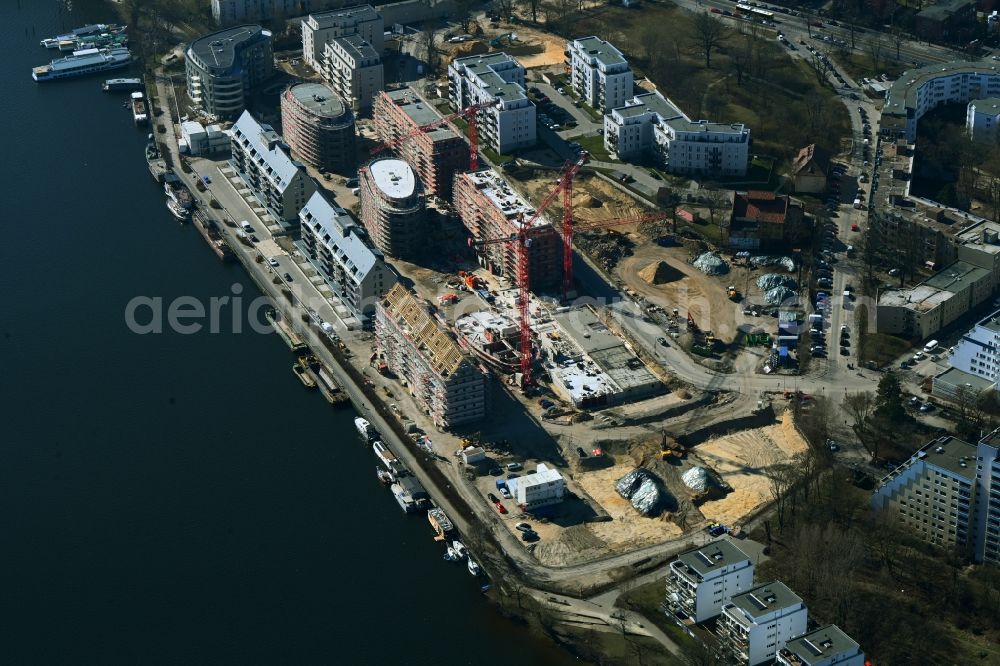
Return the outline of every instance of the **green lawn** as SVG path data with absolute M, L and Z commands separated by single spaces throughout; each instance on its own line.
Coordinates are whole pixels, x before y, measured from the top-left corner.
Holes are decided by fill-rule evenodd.
M 570 137 L 567 141 L 575 141 L 581 145 L 583 149 L 587 151 L 593 159 L 601 161 L 616 161 L 611 158 L 604 146 L 603 136 L 597 135 L 579 135 L 581 136 Z
M 670 636 L 673 640 L 683 647 L 693 641 L 679 626 L 663 613 L 660 607 L 665 597 L 665 578 L 633 588 L 624 593 L 618 598 L 616 605 L 639 612 Z
M 881 366 L 891 362 L 912 348 L 911 343 L 905 339 L 882 333 L 867 334 L 862 342 L 862 362 L 873 361 Z

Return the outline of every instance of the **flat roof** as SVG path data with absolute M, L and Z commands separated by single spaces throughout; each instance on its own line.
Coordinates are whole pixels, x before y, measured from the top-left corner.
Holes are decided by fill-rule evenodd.
M 409 164 L 403 160 L 392 158 L 373 161 L 369 166 L 369 170 L 376 185 L 386 196 L 392 199 L 404 199 L 413 195 L 416 191 L 417 182 L 415 174 Z
M 962 370 L 958 368 L 951 367 L 935 376 L 934 381 L 939 381 L 956 387 L 965 386 L 977 392 L 990 389 L 995 383 L 988 379 Z
M 1000 333 L 1000 308 L 982 319 L 978 324 L 978 326 L 995 333 Z
M 295 84 L 290 90 L 290 94 L 303 106 L 311 112 L 317 115 L 330 118 L 336 118 L 345 114 L 347 107 L 331 88 L 322 83 L 314 82 Z
M 270 37 L 271 33 L 263 29 L 260 25 L 249 24 L 230 28 L 204 36 L 192 42 L 188 50 L 209 66 L 227 69 L 233 65 L 237 48 L 247 42 L 256 40 L 259 36 Z
M 662 384 L 629 348 L 621 338 L 610 332 L 590 307 L 581 307 L 553 315 L 553 319 L 574 345 L 586 355 L 596 368 L 584 361 L 571 362 L 561 369 L 563 376 L 573 381 L 574 388 L 586 392 L 588 385 L 594 391 L 605 388 L 603 376 L 611 380 L 610 388 L 616 388 L 621 391 L 658 386 Z
M 687 116 L 673 103 L 658 92 L 652 92 L 634 96 L 631 100 L 627 101 L 625 106 L 616 108 L 611 111 L 625 118 L 650 113 L 655 113 L 659 115 L 661 120 L 676 119 L 689 120 Z
M 788 588 L 785 584 L 779 581 L 775 581 L 756 586 L 731 598 L 731 603 L 748 618 L 754 621 L 759 617 L 782 609 L 789 608 L 799 605 L 803 605 L 802 599 Z
M 997 62 L 983 60 L 974 62 L 958 61 L 928 65 L 917 69 L 904 71 L 890 87 L 882 114 L 883 119 L 887 116 L 901 116 L 905 117 L 907 108 L 915 109 L 917 92 L 926 83 L 940 77 L 963 73 L 984 74 L 1000 74 L 1000 68 Z
M 469 56 L 455 60 L 454 64 L 465 67 L 469 73 L 479 79 L 483 85 L 487 85 L 494 96 L 509 100 L 527 99 L 526 92 L 521 85 L 509 82 L 497 73 L 496 65 L 509 65 L 498 69 L 505 70 L 517 68 L 523 70 L 523 66 L 514 58 L 503 52 Z
M 904 466 L 908 466 L 916 461 L 921 460 L 926 464 L 945 470 L 963 478 L 970 482 L 974 479 L 976 471 L 976 464 L 977 446 L 952 436 L 945 436 L 930 442 L 917 451 Z M 961 465 L 965 461 L 965 466 Z
M 803 666 L 811 666 L 815 663 L 833 659 L 842 656 L 847 656 L 858 654 L 860 650 L 859 644 L 842 631 L 838 626 L 832 624 L 823 626 L 787 641 L 784 649 L 798 657 Z
M 348 21 L 363 22 L 376 20 L 381 17 L 376 10 L 370 5 L 361 5 L 352 7 L 312 13 L 307 17 L 316 24 L 318 29 L 324 28 Z
M 441 120 L 442 116 L 435 107 L 422 98 L 417 91 L 409 87 L 385 91 L 385 95 L 397 105 L 410 119 L 416 126 L 424 126 Z M 456 134 L 449 126 L 445 124 L 424 133 L 434 141 L 440 141 L 457 138 Z
M 947 301 L 953 296 L 952 292 L 946 291 L 923 285 L 918 285 L 908 289 L 898 289 L 882 291 L 879 295 L 878 306 L 885 306 L 906 307 L 918 312 L 927 312 Z
M 595 59 L 605 65 L 627 64 L 626 60 L 620 51 L 610 43 L 595 36 L 590 36 L 573 40 L 576 45 L 584 50 Z
M 344 50 L 352 54 L 357 59 L 366 60 L 374 58 L 380 58 L 380 54 L 376 51 L 374 47 L 359 34 L 353 34 L 334 38 L 333 41 L 338 43 Z
M 538 463 L 535 474 L 528 474 L 524 475 L 519 478 L 519 485 L 523 487 L 531 487 L 551 482 L 564 481 L 563 477 L 558 470 L 552 469 L 543 463 Z
M 975 107 L 975 113 L 1000 113 L 1000 97 L 988 97 L 970 101 L 970 105 Z
M 972 225 L 955 234 L 954 239 L 960 244 L 967 247 L 972 247 L 980 251 L 992 254 L 996 254 L 1000 253 L 1000 224 L 987 220 L 983 220 Z M 998 238 L 997 242 L 987 242 L 986 236 Z
M 479 171 L 464 174 L 462 175 L 472 181 L 478 191 L 488 199 L 496 209 L 502 212 L 507 219 L 513 219 L 522 213 L 526 221 L 535 214 L 535 208 L 516 192 L 500 174 L 491 169 L 483 169 Z M 538 216 L 533 226 L 538 227 L 548 224 L 544 216 Z
M 955 293 L 962 291 L 967 284 L 981 279 L 989 275 L 990 271 L 963 261 L 957 261 L 945 267 L 922 283 L 928 286 Z
M 721 539 L 677 555 L 677 561 L 695 572 L 703 578 L 712 572 L 733 564 L 744 561 L 749 561 L 749 557 L 733 543 L 726 539 Z
M 976 4 L 976 0 L 939 0 L 936 4 L 928 6 L 918 12 L 918 16 L 922 18 L 936 20 L 943 20 L 949 18 L 954 14 L 968 6 Z

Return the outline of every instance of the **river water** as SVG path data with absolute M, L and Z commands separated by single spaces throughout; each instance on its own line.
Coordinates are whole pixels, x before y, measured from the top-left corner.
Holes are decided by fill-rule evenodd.
M 425 518 L 405 516 L 374 476 L 374 457 L 355 437 L 350 410 L 332 411 L 318 394 L 306 392 L 290 370 L 292 355 L 276 336 L 233 332 L 231 322 L 220 333 L 136 335 L 125 325 L 125 305 L 136 296 L 208 300 L 241 291 L 247 301 L 258 293 L 240 267 L 219 263 L 195 230 L 172 219 L 142 157 L 146 133 L 135 128 L 121 96 L 100 92 L 101 76 L 35 84 L 29 70 L 55 56 L 37 41 L 85 23 L 113 21 L 96 0 L 64 6 L 52 0 L 6 0 L 0 4 L 0 33 L 6 46 L 0 77 L 6 131 L 0 169 L 4 193 L 0 330 L 0 661 L 13 664 L 232 663 L 484 664 L 514 657 L 522 664 L 568 664 L 572 660 L 559 649 L 498 615 L 463 567 L 445 562 Z

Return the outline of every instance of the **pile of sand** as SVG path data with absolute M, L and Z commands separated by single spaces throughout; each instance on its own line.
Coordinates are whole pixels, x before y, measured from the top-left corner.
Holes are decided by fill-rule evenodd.
M 596 208 L 600 207 L 604 205 L 603 201 L 591 195 L 586 195 L 583 199 L 583 205 L 587 207 Z
M 659 261 L 650 264 L 645 268 L 638 272 L 638 276 L 646 282 L 652 285 L 659 285 L 671 282 L 680 279 L 683 275 L 664 261 Z

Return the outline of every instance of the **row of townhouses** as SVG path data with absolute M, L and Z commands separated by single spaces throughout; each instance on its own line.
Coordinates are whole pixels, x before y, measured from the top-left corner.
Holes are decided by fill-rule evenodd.
M 786 666 L 864 666 L 864 655 L 858 644 L 833 624 L 808 629 L 808 610 L 802 599 L 781 582 L 754 583 L 754 565 L 750 558 L 730 540 L 722 539 L 680 554 L 670 565 L 666 588 L 666 605 L 678 621 L 685 625 L 698 624 L 713 620 L 720 643 L 731 663 L 747 666 L 770 663 Z

